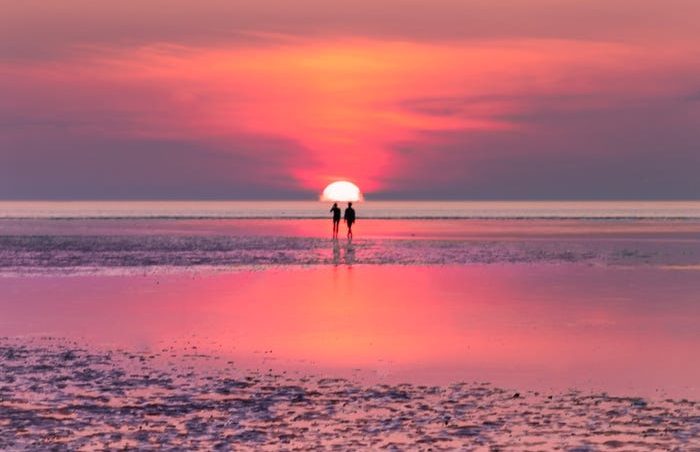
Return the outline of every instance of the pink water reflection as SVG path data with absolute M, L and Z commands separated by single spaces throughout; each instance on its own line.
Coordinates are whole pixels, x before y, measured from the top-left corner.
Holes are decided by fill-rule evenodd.
M 527 220 L 507 219 L 396 220 L 374 219 L 364 219 L 360 217 L 354 227 L 356 239 L 398 238 L 461 239 L 517 239 L 578 238 L 591 239 L 600 238 L 697 240 L 700 235 L 700 220 L 640 220 L 630 221 L 563 219 L 531 219 Z M 5 235 L 93 235 L 98 236 L 135 235 L 212 236 L 279 236 L 331 238 L 331 220 L 311 219 L 75 219 L 56 220 L 44 219 L 27 219 L 17 220 L 0 218 L 0 231 Z M 345 226 L 341 224 L 341 233 L 345 231 Z
M 491 265 L 454 267 L 375 267 L 367 266 L 281 270 L 218 274 L 11 278 L 0 279 L 1 335 L 49 335 L 80 338 L 101 345 L 160 349 L 170 344 L 196 346 L 198 351 L 231 357 L 244 365 L 262 365 L 282 369 L 300 369 L 346 375 L 356 368 L 383 380 L 440 383 L 462 380 L 488 381 L 516 388 L 561 389 L 572 387 L 655 396 L 698 397 L 700 376 L 697 352 L 700 341 L 700 279 L 695 271 L 673 271 L 650 268 L 618 269 L 566 265 L 560 266 Z

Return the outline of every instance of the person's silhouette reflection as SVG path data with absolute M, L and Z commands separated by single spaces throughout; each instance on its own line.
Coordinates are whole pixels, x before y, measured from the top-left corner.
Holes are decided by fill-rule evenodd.
M 335 266 L 339 265 L 341 256 L 340 253 L 340 247 L 337 238 L 333 238 L 333 263 Z
M 351 241 L 352 240 L 350 240 L 347 245 L 345 250 L 344 261 L 346 265 L 351 266 L 352 266 L 355 261 L 355 249 Z

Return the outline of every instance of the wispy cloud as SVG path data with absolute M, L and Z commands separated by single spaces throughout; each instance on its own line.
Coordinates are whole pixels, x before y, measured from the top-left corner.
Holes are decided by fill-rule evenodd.
M 615 2 L 596 0 L 565 5 L 553 0 L 521 0 L 509 2 L 439 0 L 431 4 L 410 0 L 325 2 L 308 0 L 293 3 L 272 0 L 233 2 L 93 2 L 78 0 L 48 3 L 28 0 L 10 4 L 0 22 L 0 85 L 4 87 L 0 105 L 0 157 L 15 166 L 0 166 L 0 179 L 15 181 L 0 190 L 0 196 L 14 196 L 23 190 L 49 192 L 65 178 L 66 196 L 88 192 L 92 178 L 71 177 L 69 169 L 52 175 L 33 168 L 37 161 L 55 168 L 68 163 L 79 171 L 98 171 L 100 159 L 110 163 L 121 155 L 135 167 L 150 143 L 163 156 L 171 146 L 174 160 L 157 172 L 156 159 L 144 159 L 143 184 L 130 176 L 131 193 L 151 192 L 160 195 L 178 179 L 197 197 L 206 192 L 240 194 L 253 185 L 259 193 L 303 193 L 316 190 L 333 178 L 351 178 L 371 193 L 410 191 L 432 195 L 476 196 L 481 191 L 470 184 L 494 191 L 488 180 L 500 180 L 499 193 L 540 194 L 533 182 L 530 191 L 510 168 L 513 164 L 526 168 L 517 149 L 525 149 L 534 169 L 580 167 L 593 153 L 602 166 L 644 154 L 642 161 L 661 168 L 677 154 L 687 169 L 693 165 L 692 149 L 697 149 L 696 75 L 700 69 L 699 31 L 691 27 L 686 16 L 698 3 L 673 0 L 687 12 L 649 1 Z M 629 187 L 647 193 L 649 181 L 626 170 L 619 180 L 591 183 L 590 194 L 600 187 Z M 121 172 L 107 173 L 98 182 L 117 188 Z M 174 161 L 204 174 L 208 171 L 217 177 L 190 177 Z M 501 157 L 486 165 L 481 157 L 490 152 Z M 34 187 L 19 182 L 23 177 L 37 181 Z M 645 140 L 622 140 L 618 137 L 645 136 Z M 573 191 L 587 196 L 583 182 Z M 614 172 L 597 171 L 609 179 Z

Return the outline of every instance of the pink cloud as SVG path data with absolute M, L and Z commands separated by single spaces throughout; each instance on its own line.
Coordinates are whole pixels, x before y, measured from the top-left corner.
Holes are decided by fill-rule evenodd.
M 517 136 L 528 154 L 544 165 L 570 153 L 572 162 L 586 155 L 630 154 L 632 147 L 613 148 L 614 134 L 600 124 L 592 126 L 596 115 L 624 124 L 621 134 L 638 134 L 639 119 L 668 114 L 667 99 L 681 99 L 696 92 L 700 57 L 698 35 L 689 20 L 698 3 L 679 0 L 663 7 L 651 1 L 624 2 L 594 1 L 566 5 L 550 0 L 524 0 L 500 4 L 484 0 L 469 2 L 439 0 L 427 7 L 424 2 L 326 2 L 303 0 L 292 8 L 280 1 L 232 2 L 209 0 L 196 5 L 186 2 L 99 3 L 77 0 L 48 4 L 29 0 L 9 6 L 0 22 L 0 37 L 13 46 L 0 50 L 0 83 L 5 88 L 0 103 L 0 119 L 5 153 L 21 153 L 38 133 L 57 141 L 85 137 L 81 142 L 121 142 L 125 140 L 190 143 L 243 161 L 249 179 L 283 179 L 302 190 L 317 191 L 332 179 L 353 179 L 368 193 L 420 187 L 464 187 L 464 180 L 482 180 L 477 163 L 495 137 L 501 137 L 509 151 L 501 153 L 504 167 L 520 158 Z M 681 129 L 675 136 L 694 138 L 687 130 L 698 117 L 697 108 L 686 103 L 676 122 Z M 587 147 L 577 145 L 584 133 L 600 133 L 610 140 Z M 682 140 L 670 137 L 672 152 L 685 147 Z M 276 142 L 261 154 L 257 141 Z M 222 180 L 229 174 L 212 167 L 210 171 Z M 108 154 L 114 148 L 106 145 L 91 152 Z M 187 147 L 187 162 L 195 153 Z M 656 113 L 629 112 L 634 108 Z M 619 119 L 608 112 L 620 110 Z M 32 47 L 39 41 L 44 51 Z

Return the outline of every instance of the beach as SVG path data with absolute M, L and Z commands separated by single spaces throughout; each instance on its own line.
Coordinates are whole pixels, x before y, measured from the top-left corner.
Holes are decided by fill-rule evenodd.
M 137 353 L 118 349 L 106 352 L 89 351 L 75 344 L 48 339 L 16 342 L 3 339 L 0 343 L 3 375 L 0 445 L 3 449 L 76 450 L 136 448 L 140 449 L 333 450 L 357 449 L 422 450 L 484 449 L 497 450 L 589 450 L 608 449 L 639 450 L 692 450 L 697 447 L 698 404 L 690 401 L 654 400 L 577 392 L 513 392 L 482 383 L 433 386 L 405 384 L 383 384 L 365 385 L 341 378 L 291 376 L 269 371 L 241 371 L 232 363 L 203 371 L 201 362 L 213 357 L 192 352 L 177 359 L 171 349 Z M 156 363 L 166 356 L 173 357 L 165 365 Z
M 248 451 L 700 451 L 700 0 L 552 0 L 146 1 L 3 1 L 0 27 L 0 451 Z
M 635 218 L 555 215 L 451 217 L 430 211 L 425 218 L 359 218 L 354 241 L 330 239 L 330 221 L 315 217 L 271 218 L 258 214 L 240 218 L 189 215 L 146 217 L 140 215 L 18 215 L 0 220 L 0 368 L 0 449 L 94 448 L 379 449 L 606 450 L 693 450 L 700 447 L 700 366 L 696 360 L 700 337 L 700 220 L 643 214 Z

